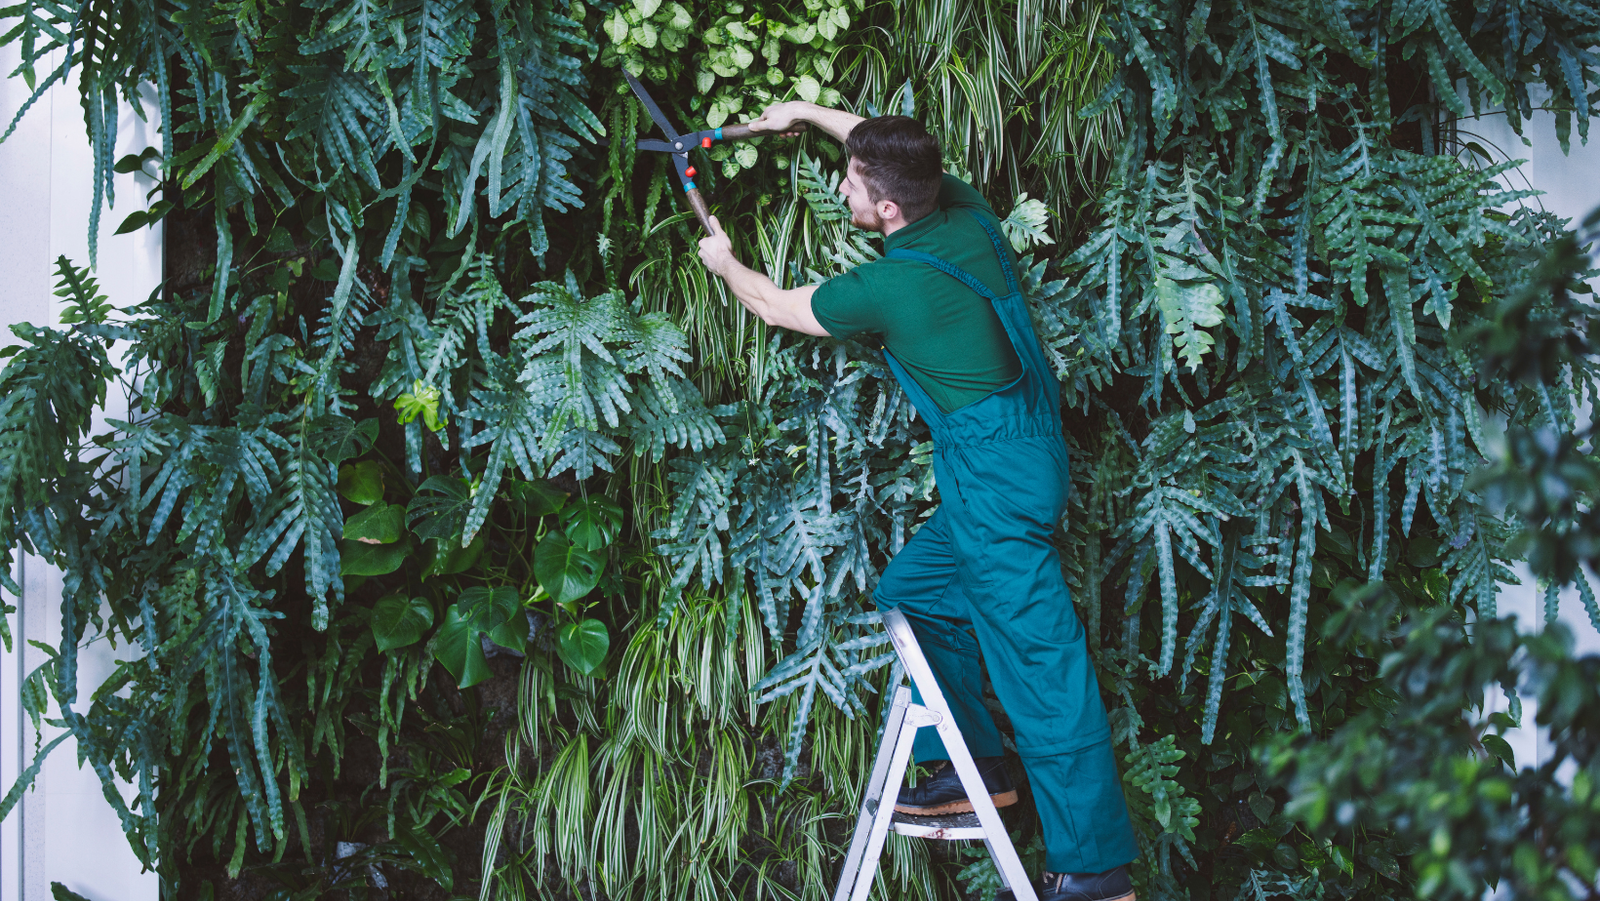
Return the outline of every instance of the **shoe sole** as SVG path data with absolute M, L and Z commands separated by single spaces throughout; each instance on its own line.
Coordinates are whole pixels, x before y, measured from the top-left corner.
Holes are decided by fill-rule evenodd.
M 976 812 L 970 800 L 963 799 L 941 805 L 921 807 L 896 803 L 895 808 L 896 812 L 919 816 L 928 816 Z M 991 800 L 997 808 L 1010 806 L 1018 802 L 1018 793 L 1013 790 L 1008 792 L 990 795 Z M 1115 901 L 1124 901 L 1124 899 L 1115 899 Z

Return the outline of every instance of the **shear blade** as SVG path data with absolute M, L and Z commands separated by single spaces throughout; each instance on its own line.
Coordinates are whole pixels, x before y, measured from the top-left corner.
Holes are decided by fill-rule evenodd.
M 630 88 L 636 96 L 643 104 L 652 119 L 667 137 L 669 141 L 677 141 L 679 136 L 660 109 L 651 98 L 641 83 L 630 74 L 624 71 L 624 76 Z

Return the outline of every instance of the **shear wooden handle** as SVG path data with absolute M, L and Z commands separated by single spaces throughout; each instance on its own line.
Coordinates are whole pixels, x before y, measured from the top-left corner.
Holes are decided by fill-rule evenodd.
M 685 193 L 691 207 L 708 235 L 715 233 L 711 221 L 711 216 L 707 205 L 698 188 L 689 188 Z
M 736 124 L 722 127 L 722 139 L 731 141 L 750 139 L 758 137 L 782 134 L 786 132 L 799 132 L 807 130 L 807 124 L 803 122 L 798 122 L 784 132 L 756 131 L 751 128 L 749 124 Z
M 688 202 L 708 235 L 715 233 L 711 221 L 711 215 L 705 200 L 697 187 L 690 187 L 685 192 Z M 783 133 L 777 132 L 755 131 L 747 124 L 737 124 L 723 127 L 720 134 L 721 140 L 730 141 L 752 139 L 752 138 Z M 807 127 L 806 123 L 796 123 L 786 131 L 794 132 L 805 131 Z

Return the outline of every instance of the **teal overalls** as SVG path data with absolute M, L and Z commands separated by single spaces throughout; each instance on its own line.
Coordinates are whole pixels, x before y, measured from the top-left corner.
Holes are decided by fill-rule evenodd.
M 888 365 L 934 435 L 933 467 L 943 503 L 887 567 L 873 595 L 879 608 L 900 608 L 909 619 L 973 756 L 1002 756 L 1002 739 L 981 698 L 980 647 L 997 695 L 1015 727 L 1015 742 L 1027 771 L 1047 844 L 1048 871 L 1097 874 L 1134 860 L 1137 849 L 1112 751 L 1108 722 L 1087 651 L 1085 633 L 1072 604 L 1051 537 L 1065 509 L 1069 486 L 1067 452 L 1060 425 L 1058 385 L 1039 347 L 1008 251 L 991 224 L 974 213 L 995 245 L 1009 292 L 1000 298 L 972 274 L 929 254 L 896 248 L 887 257 L 926 262 L 966 284 L 992 303 L 1021 362 L 1022 375 L 984 398 L 945 414 L 887 350 Z M 949 758 L 934 729 L 919 730 L 913 753 L 919 762 Z

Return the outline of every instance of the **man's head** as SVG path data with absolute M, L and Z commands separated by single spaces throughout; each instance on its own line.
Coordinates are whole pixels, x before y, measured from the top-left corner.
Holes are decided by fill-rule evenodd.
M 860 121 L 850 132 L 846 144 L 850 157 L 847 172 L 839 187 L 852 210 L 852 224 L 861 228 L 887 233 L 916 221 L 936 209 L 942 174 L 939 143 L 917 120 L 902 116 L 881 116 Z

